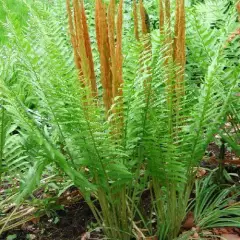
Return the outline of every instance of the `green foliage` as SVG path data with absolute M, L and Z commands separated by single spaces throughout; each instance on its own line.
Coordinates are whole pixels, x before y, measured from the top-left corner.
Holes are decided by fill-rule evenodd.
M 239 221 L 240 217 L 240 205 L 236 201 L 239 195 L 239 190 L 238 186 L 229 186 L 223 189 L 212 181 L 213 179 L 213 174 L 216 174 L 216 171 L 211 173 L 204 179 L 196 181 L 196 188 L 195 190 L 196 198 L 194 201 L 194 212 L 195 222 L 202 230 L 207 229 L 225 227 L 239 227 L 240 225 Z
M 4 23 L 5 22 L 7 17 L 6 8 L 9 9 L 11 9 L 11 12 L 14 16 L 15 22 L 19 29 L 20 29 L 24 26 L 26 26 L 26 22 L 28 18 L 28 12 L 26 7 L 23 2 L 13 0 L 9 0 L 7 1 L 1 2 L 0 7 L 0 22 Z M 6 35 L 8 34 L 4 27 L 0 23 L 0 30 L 1 34 L 0 39 L 0 44 L 7 43 L 7 41 L 8 37 Z
M 221 51 L 224 51 L 225 59 L 225 65 L 221 67 L 225 76 L 226 76 L 224 84 L 231 86 L 231 84 L 227 81 L 233 77 L 230 69 L 238 67 L 239 49 L 238 35 L 229 44 L 227 41 L 232 32 L 235 32 L 238 27 L 238 23 L 236 22 L 237 16 L 234 4 L 226 0 L 216 1 L 209 0 L 204 3 L 198 4 L 194 8 L 190 10 L 193 14 L 186 15 L 189 19 L 188 24 L 187 40 L 188 56 L 187 74 L 189 79 L 194 80 L 192 83 L 199 86 L 204 78 L 204 74 L 207 70 L 209 63 L 213 60 L 213 56 L 215 56 L 216 47 L 221 41 L 223 46 Z M 238 94 L 240 86 L 236 85 L 236 88 L 233 92 L 232 100 L 229 109 L 229 122 L 232 124 L 230 129 L 223 128 L 220 132 L 223 139 L 239 154 L 239 130 L 238 126 L 239 120 L 239 99 Z M 230 133 L 233 129 L 235 133 Z
M 182 221 L 186 215 L 188 202 L 195 178 L 195 167 L 199 165 L 207 146 L 224 121 L 232 103 L 239 79 L 240 69 L 238 65 L 231 65 L 231 68 L 225 69 L 232 62 L 227 57 L 229 50 L 224 51 L 225 42 L 235 23 L 235 16 L 229 15 L 221 25 L 219 30 L 209 30 L 209 22 L 200 13 L 200 5 L 188 10 L 187 40 L 188 56 L 187 61 L 186 92 L 176 110 L 176 96 L 168 92 L 169 73 L 179 68 L 172 63 L 166 68 L 163 49 L 164 41 L 157 29 L 139 43 L 128 32 L 124 36 L 124 80 L 123 93 L 124 110 L 123 137 L 119 138 L 118 129 L 112 129 L 111 120 L 116 118 L 113 113 L 106 120 L 101 98 L 97 99 L 99 103 L 87 106 L 75 68 L 67 29 L 65 7 L 61 2 L 53 1 L 51 8 L 37 0 L 34 5 L 28 3 L 24 5 L 30 15 L 28 25 L 23 31 L 19 31 L 18 23 L 12 14 L 8 12 L 8 19 L 4 27 L 10 32 L 8 53 L 5 63 L 12 67 L 3 69 L 0 80 L 1 120 L 1 154 L 10 175 L 16 169 L 23 171 L 22 186 L 15 200 L 18 204 L 39 186 L 42 176 L 50 166 L 57 166 L 64 175 L 79 188 L 94 214 L 98 223 L 102 225 L 107 236 L 120 240 L 131 239 L 134 222 L 137 217 L 141 218 L 140 224 L 149 227 L 149 233 L 153 232 L 152 220 L 157 222 L 157 235 L 159 239 L 171 240 L 177 237 Z M 218 214 L 208 215 L 209 223 L 203 222 L 204 208 L 199 202 L 206 193 L 199 190 L 201 183 L 197 184 L 196 216 L 202 226 L 216 226 L 221 223 L 216 221 Z M 150 216 L 144 216 L 138 208 L 142 193 L 147 189 L 150 191 L 152 199 Z M 213 191 L 207 199 L 210 208 L 215 201 Z M 151 37 L 152 49 L 144 49 L 145 44 Z M 229 214 L 229 210 L 221 209 L 220 217 Z M 99 63 L 98 55 L 95 50 L 94 59 L 97 67 Z M 174 86 L 176 80 L 174 75 L 170 77 L 171 82 L 170 87 Z M 227 192 L 225 190 L 217 199 L 225 199 Z M 94 205 L 96 198 L 100 203 L 101 211 Z M 98 77 L 99 88 L 101 91 L 99 72 Z M 221 16 L 222 8 L 216 9 Z M 9 126 L 4 123 L 9 118 Z M 92 16 L 93 12 L 89 10 L 88 15 Z M 199 88 L 194 86 L 196 79 Z M 217 187 L 213 186 L 214 194 Z

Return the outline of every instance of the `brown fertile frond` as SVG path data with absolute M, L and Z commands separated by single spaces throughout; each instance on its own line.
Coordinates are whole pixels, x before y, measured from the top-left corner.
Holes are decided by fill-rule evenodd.
M 123 18 L 123 0 L 120 0 L 118 7 L 117 19 L 116 24 L 116 45 L 113 41 L 113 44 L 115 46 L 114 50 L 115 50 L 114 58 L 112 58 L 113 86 L 113 98 L 118 97 L 122 97 L 123 95 L 122 87 L 123 83 L 123 63 L 122 44 L 122 40 Z M 123 103 L 122 98 L 120 98 L 115 102 L 116 106 L 112 110 L 116 115 L 116 119 L 113 119 L 113 123 L 114 127 L 113 132 L 115 136 L 120 136 L 122 131 L 123 123 Z M 112 9 L 113 12 L 116 9 Z
M 123 82 L 122 73 L 122 65 L 123 61 L 122 50 L 122 37 L 123 15 L 123 2 L 124 1 L 120 0 L 118 8 L 117 22 L 115 23 L 116 4 L 115 0 L 110 0 L 106 15 L 106 5 L 100 0 L 96 0 L 96 15 L 95 19 L 96 27 L 96 33 L 101 65 L 101 77 L 103 89 L 103 98 L 107 113 L 109 111 L 113 103 L 115 97 L 123 95 L 122 94 L 121 86 Z
M 79 77 L 81 81 L 83 88 L 88 88 L 91 92 L 92 97 L 97 97 L 97 89 L 96 80 L 94 68 L 91 45 L 88 30 L 87 19 L 83 2 L 83 0 L 77 1 L 79 0 L 73 0 L 73 9 L 74 15 L 73 17 L 70 4 L 70 0 L 66 0 L 67 9 L 69 26 L 71 37 L 72 47 L 73 45 L 74 57 L 76 66 L 79 72 Z
M 167 24 L 167 31 L 165 31 L 166 39 L 167 50 L 166 55 L 167 62 L 168 62 L 170 57 L 171 57 L 173 49 L 172 48 L 171 44 L 172 40 L 171 33 L 171 9 L 170 0 L 165 0 L 165 5 L 164 24 Z
M 123 73 L 122 69 L 123 65 L 122 44 L 123 13 L 123 0 L 120 0 L 118 8 L 118 15 L 115 23 L 116 4 L 115 0 L 111 0 L 108 9 L 102 0 L 96 0 L 95 18 L 96 36 L 98 49 L 100 57 L 101 71 L 101 81 L 103 88 L 103 100 L 107 113 L 111 108 L 115 97 L 122 96 Z M 86 15 L 83 0 L 72 0 L 73 9 L 73 13 L 72 13 L 70 0 L 66 0 L 66 4 L 67 8 L 70 34 L 74 53 L 74 57 L 76 66 L 79 71 L 79 76 L 83 88 L 91 90 L 91 95 L 96 98 L 97 94 L 97 89 L 91 45 Z
M 89 76 L 91 83 L 91 85 L 92 93 L 94 97 L 97 96 L 97 86 L 95 73 L 94 68 L 93 56 L 92 53 L 91 44 L 88 27 L 87 20 L 87 19 L 84 6 L 83 1 L 81 1 L 82 23 L 83 27 L 83 32 L 85 43 L 85 48 L 89 65 L 89 69 L 90 71 Z
M 106 11 L 105 5 L 102 2 L 102 0 L 96 0 L 96 14 L 95 18 L 96 26 L 96 32 L 98 47 L 99 52 L 100 56 L 101 70 L 101 80 L 103 88 L 103 99 L 105 107 L 107 112 L 111 108 L 112 102 L 112 79 L 110 55 L 110 49 L 108 35 L 108 27 Z
M 96 35 L 97 45 L 99 49 L 100 47 L 100 28 L 99 30 L 100 22 L 99 24 L 100 18 L 100 2 L 97 0 L 95 2 L 95 25 Z
M 170 4 L 170 0 L 159 0 L 159 27 L 161 35 L 164 37 L 164 44 L 166 48 L 166 49 L 164 52 L 166 69 L 169 61 L 172 57 L 172 51 L 173 53 L 172 44 L 172 39 L 171 34 L 172 36 L 171 29 L 171 23 Z
M 143 1 L 141 0 L 139 2 L 140 9 L 140 13 L 142 26 L 142 33 L 145 34 L 149 33 L 150 32 L 150 28 L 149 17 L 143 4 Z
M 115 0 L 111 0 L 108 7 L 108 14 L 107 18 L 108 22 L 108 39 L 110 48 L 111 66 L 112 84 L 112 96 L 113 98 L 116 97 L 117 91 L 117 70 L 116 61 L 115 42 L 115 8 L 116 8 L 115 4 Z
M 171 15 L 171 11 L 170 0 L 165 0 L 165 15 L 166 23 L 168 23 L 168 26 L 170 30 L 170 25 Z
M 142 38 L 144 41 L 143 40 L 144 49 L 148 51 L 148 52 L 150 51 L 152 47 L 151 42 L 151 35 L 149 34 L 150 32 L 150 22 L 148 14 L 145 8 L 142 0 L 140 0 L 139 3 L 139 7 L 141 20 L 142 30 Z
M 74 58 L 75 64 L 79 72 L 79 75 L 82 72 L 81 67 L 81 60 L 77 50 L 77 39 L 73 21 L 71 9 L 70 4 L 70 0 L 66 0 L 67 11 L 68 15 L 68 20 L 69 28 L 71 39 L 72 44 L 74 53 Z M 84 84 L 82 84 L 82 87 L 84 87 Z
M 240 15 L 240 1 L 238 1 L 236 5 L 237 11 Z
M 133 0 L 133 9 L 134 25 L 134 32 L 136 40 L 140 41 L 139 40 L 139 33 L 138 24 L 138 20 L 137 5 L 136 0 Z
M 170 107 L 177 102 L 177 105 L 175 106 L 175 110 L 178 111 L 178 103 L 180 102 L 180 98 L 184 93 L 184 74 L 186 57 L 185 56 L 185 11 L 184 0 L 175 0 L 176 4 L 175 19 L 174 42 L 172 38 L 171 23 L 171 7 L 170 0 L 159 0 L 159 18 L 160 26 L 159 24 L 160 32 L 164 37 L 164 41 L 165 49 L 163 54 L 165 58 L 164 65 L 167 72 L 167 80 L 168 102 Z M 171 67 L 173 61 L 181 69 L 172 72 Z M 172 96 L 176 96 L 176 100 L 175 98 Z
M 171 11 L 170 0 L 165 0 L 165 12 L 164 16 L 165 16 L 164 20 L 164 24 L 167 24 L 167 28 L 165 32 L 165 36 L 166 38 L 165 40 L 167 48 L 165 55 L 166 59 L 166 63 L 167 65 L 169 61 L 172 56 L 172 52 L 173 52 L 172 46 L 171 27 Z
M 159 23 L 160 33 L 163 33 L 164 29 L 164 11 L 163 4 L 163 0 L 159 0 Z
M 122 96 L 122 90 L 121 90 L 123 82 L 123 64 L 122 45 L 122 37 L 123 19 L 123 0 L 120 0 L 118 9 L 117 28 L 116 34 L 117 39 L 116 48 L 116 59 L 117 77 L 117 82 L 116 89 L 117 87 L 117 92 L 115 96 Z
M 78 0 L 73 0 L 74 18 L 75 30 L 76 40 L 76 44 L 78 55 L 80 59 L 81 68 L 81 72 L 80 73 L 82 76 L 81 80 L 83 81 L 84 87 L 89 87 L 90 85 L 90 80 L 88 76 L 89 71 L 89 67 L 87 63 L 87 59 L 86 55 L 83 32 L 83 28 L 81 19 L 82 17 L 80 6 Z
M 174 46 L 173 59 L 176 65 L 180 66 L 180 70 L 176 74 L 176 93 L 179 98 L 184 92 L 184 74 L 186 58 L 185 53 L 185 11 L 184 0 L 176 0 L 176 14 L 175 31 Z

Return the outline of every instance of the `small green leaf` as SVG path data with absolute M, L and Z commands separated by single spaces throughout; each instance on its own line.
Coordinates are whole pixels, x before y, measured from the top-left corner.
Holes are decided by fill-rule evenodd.
M 11 235 L 8 235 L 6 240 L 12 240 L 17 239 L 17 235 L 15 234 Z

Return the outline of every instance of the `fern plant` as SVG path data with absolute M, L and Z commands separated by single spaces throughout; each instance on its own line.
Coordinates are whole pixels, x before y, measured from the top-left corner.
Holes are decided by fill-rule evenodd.
M 93 12 L 86 12 L 83 1 L 74 0 L 73 2 L 67 1 L 67 5 L 53 1 L 53 11 L 38 0 L 32 5 L 25 2 L 30 12 L 29 26 L 22 32 L 16 31 L 14 22 L 9 12 L 6 27 L 11 34 L 9 41 L 18 62 L 12 72 L 18 85 L 9 85 L 4 77 L 0 77 L 0 87 L 2 107 L 21 134 L 22 143 L 31 164 L 28 174 L 24 180 L 24 186 L 16 201 L 18 203 L 33 191 L 38 184 L 44 171 L 50 164 L 54 164 L 71 179 L 81 192 L 107 237 L 111 239 L 130 239 L 134 235 L 139 236 L 141 227 L 147 228 L 149 236 L 155 234 L 160 239 L 173 239 L 177 237 L 183 220 L 186 214 L 188 201 L 195 180 L 195 168 L 199 163 L 208 144 L 219 127 L 223 123 L 237 85 L 240 70 L 238 66 L 223 70 L 229 62 L 223 49 L 226 39 L 226 32 L 231 31 L 232 19 L 226 27 L 226 31 L 218 35 L 217 41 L 209 43 L 211 33 L 207 33 L 205 26 L 198 25 L 196 11 L 187 12 L 191 23 L 186 28 L 188 34 L 202 40 L 201 53 L 192 58 L 188 55 L 189 62 L 186 66 L 186 77 L 185 72 L 185 14 L 184 1 L 176 1 L 173 13 L 167 1 L 159 1 L 160 30 L 149 32 L 148 17 L 142 1 L 134 7 L 135 29 L 123 30 L 123 0 L 117 6 L 113 0 L 107 5 L 100 0 L 96 0 L 96 34 L 92 32 L 93 26 L 91 18 Z M 202 76 L 200 89 L 192 87 L 190 71 L 195 61 L 202 63 L 201 70 Z M 150 215 L 144 216 L 139 207 L 142 193 L 147 189 L 152 197 Z M 31 111 L 25 97 L 28 88 L 30 99 L 37 104 Z M 190 49 L 196 48 L 196 41 L 186 38 Z M 68 37 L 66 13 L 67 11 L 70 37 Z M 157 232 L 151 225 L 152 221 L 157 223 Z M 211 58 L 205 59 L 212 47 Z M 24 91 L 24 99 L 18 92 Z M 100 210 L 95 203 L 96 199 L 100 205 Z M 140 222 L 134 223 L 140 218 Z
M 237 20 L 239 15 L 238 5 L 238 1 L 229 2 L 224 0 L 220 1 L 212 1 L 196 4 L 195 8 L 189 9 L 193 14 L 188 15 L 190 24 L 188 26 L 189 29 L 187 37 L 188 49 L 188 59 L 189 63 L 187 69 L 187 75 L 194 85 L 200 85 L 203 79 L 209 63 L 214 55 L 215 45 L 225 37 L 225 41 L 223 49 L 225 56 L 229 60 L 223 68 L 227 73 L 229 68 L 238 66 L 239 45 L 238 41 L 239 37 L 238 30 L 239 32 L 239 20 Z M 231 123 L 231 130 L 222 126 L 222 130 L 218 130 L 221 136 L 238 155 L 239 149 L 238 145 L 239 137 L 238 138 L 239 132 L 238 125 L 239 119 L 238 115 L 239 103 L 239 99 L 238 94 L 239 90 L 239 86 L 236 86 L 235 93 L 233 93 L 233 99 L 231 103 L 231 107 L 229 109 L 229 116 L 226 120 L 226 122 Z M 233 128 L 235 133 L 230 133 Z M 190 20 L 193 16 L 195 20 Z

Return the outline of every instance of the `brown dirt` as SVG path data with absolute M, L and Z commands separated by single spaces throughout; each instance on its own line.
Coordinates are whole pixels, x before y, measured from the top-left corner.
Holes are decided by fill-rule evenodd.
M 37 240 L 74 240 L 81 239 L 81 237 L 85 232 L 89 223 L 94 222 L 94 218 L 89 208 L 85 202 L 82 200 L 68 207 L 65 207 L 65 211 L 63 210 L 57 211 L 55 217 L 48 218 L 47 216 L 40 218 L 39 223 L 37 220 L 35 223 L 31 221 L 25 224 L 19 228 L 9 232 L 4 233 L 0 238 L 0 240 L 4 240 L 7 239 L 7 236 L 17 234 L 17 240 L 25 240 L 31 238 Z M 57 218 L 58 222 L 54 223 Z

